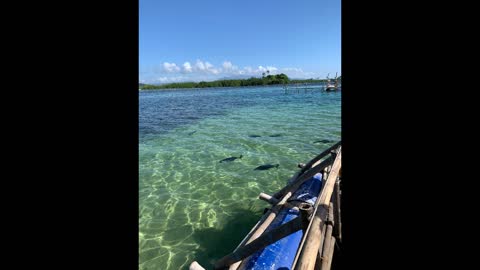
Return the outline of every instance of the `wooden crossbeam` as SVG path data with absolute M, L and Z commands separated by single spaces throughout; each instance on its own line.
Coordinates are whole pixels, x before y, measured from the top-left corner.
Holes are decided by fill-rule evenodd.
M 224 269 L 234 263 L 239 261 L 268 246 L 269 245 L 274 243 L 282 238 L 302 229 L 302 219 L 300 216 L 278 227 L 267 232 L 256 239 L 250 243 L 240 248 L 234 252 L 224 257 L 215 263 L 214 269 Z

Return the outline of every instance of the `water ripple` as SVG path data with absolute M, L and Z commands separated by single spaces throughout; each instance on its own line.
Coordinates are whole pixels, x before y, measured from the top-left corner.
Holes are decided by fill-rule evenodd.
M 188 269 L 189 262 L 196 260 L 205 267 L 210 268 L 215 261 L 233 250 L 258 220 L 267 204 L 257 199 L 259 192 L 276 193 L 297 170 L 296 163 L 307 161 L 334 143 L 313 143 L 319 140 L 339 141 L 341 134 L 340 93 L 329 93 L 285 94 L 280 87 L 260 88 L 157 91 L 140 93 L 139 192 L 139 239 L 140 269 Z M 278 168 L 262 171 L 253 171 L 255 167 L 264 164 L 281 164 Z M 241 159 L 220 163 L 223 158 L 242 155 Z

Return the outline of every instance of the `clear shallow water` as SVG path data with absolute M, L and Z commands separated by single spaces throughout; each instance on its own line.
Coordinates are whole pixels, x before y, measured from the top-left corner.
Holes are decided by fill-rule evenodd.
M 217 260 L 232 251 L 260 218 L 267 203 L 256 198 L 260 192 L 274 193 L 283 187 L 291 176 L 298 170 L 296 163 L 306 162 L 341 138 L 341 92 L 285 93 L 281 87 L 243 88 L 158 91 L 140 92 L 139 193 L 140 214 L 139 219 L 139 269 L 187 269 L 190 262 L 195 260 L 208 269 Z M 267 164 L 281 164 L 278 168 L 263 171 L 253 170 L 257 166 Z M 223 158 L 240 155 L 244 157 L 231 162 L 219 163 Z M 325 139 L 333 143 L 313 143 Z

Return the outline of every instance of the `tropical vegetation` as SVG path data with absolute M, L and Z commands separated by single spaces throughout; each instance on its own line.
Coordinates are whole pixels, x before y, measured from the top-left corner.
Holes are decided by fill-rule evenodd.
M 250 86 L 267 85 L 284 84 L 288 84 L 290 80 L 287 75 L 283 74 L 263 76 L 262 78 L 258 78 L 252 77 L 248 79 L 237 79 L 223 80 L 219 80 L 208 82 L 203 81 L 199 82 L 186 82 L 172 83 L 160 85 L 154 85 L 144 84 L 140 85 L 141 90 L 156 89 L 183 88 L 196 88 L 219 87 L 235 87 Z

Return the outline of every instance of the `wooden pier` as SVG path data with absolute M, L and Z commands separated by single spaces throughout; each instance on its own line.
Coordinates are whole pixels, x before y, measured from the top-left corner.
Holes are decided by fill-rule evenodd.
M 325 91 L 326 87 L 325 85 L 320 85 L 314 86 L 308 85 L 304 85 L 286 86 L 286 85 L 283 87 L 285 95 L 286 94 L 293 94 L 298 93 L 296 94 L 305 93 L 305 94 L 308 93 L 321 92 Z
M 320 154 L 305 165 L 299 164 L 301 170 L 295 174 L 284 188 L 272 195 L 260 193 L 259 198 L 269 203 L 271 207 L 232 253 L 225 256 L 215 263 L 214 269 L 224 269 L 235 270 L 242 267 L 242 263 L 246 258 L 280 239 L 300 230 L 304 232 L 291 269 L 298 270 L 329 270 L 331 267 L 333 255 L 337 243 L 342 242 L 341 225 L 341 147 L 340 141 Z M 306 203 L 288 200 L 301 185 L 319 172 L 323 173 L 322 187 L 314 205 Z M 296 208 L 301 213 L 298 217 L 280 226 L 265 232 L 282 208 Z M 189 270 L 206 270 L 195 261 L 190 266 Z

